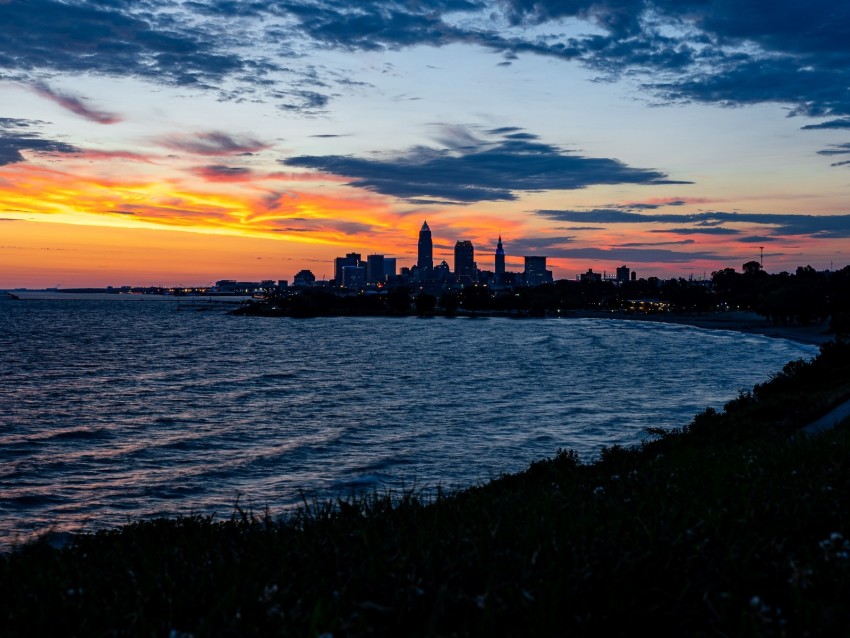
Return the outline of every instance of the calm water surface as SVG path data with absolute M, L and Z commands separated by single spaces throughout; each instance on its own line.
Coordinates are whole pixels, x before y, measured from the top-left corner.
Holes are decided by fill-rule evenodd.
M 585 460 L 605 446 L 638 443 L 646 426 L 679 427 L 708 405 L 717 407 L 780 369 L 787 360 L 816 355 L 815 347 L 777 339 L 664 324 L 583 319 L 568 320 L 331 318 L 302 320 L 229 316 L 220 312 L 179 312 L 174 301 L 8 301 L 0 301 L 0 549 L 47 531 L 95 530 L 150 516 L 197 513 L 230 516 L 235 503 L 278 512 L 300 501 L 299 490 L 323 498 L 388 487 L 466 486 L 527 467 L 532 460 L 553 456 L 559 447 L 576 449 Z

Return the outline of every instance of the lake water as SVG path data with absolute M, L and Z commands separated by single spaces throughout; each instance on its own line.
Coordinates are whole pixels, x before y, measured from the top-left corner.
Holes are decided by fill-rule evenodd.
M 231 316 L 221 312 L 179 312 L 174 301 L 6 301 L 0 301 L 0 549 L 47 531 L 94 530 L 152 516 L 198 513 L 229 517 L 236 504 L 279 513 L 301 501 L 300 490 L 321 500 L 361 490 L 467 486 L 526 468 L 532 460 L 553 456 L 558 448 L 573 448 L 587 461 L 604 446 L 638 443 L 645 427 L 681 427 L 706 406 L 717 407 L 779 370 L 789 360 L 816 355 L 816 347 L 752 335 L 654 323 L 584 319 L 514 320 L 507 319 L 327 318 L 304 320 Z

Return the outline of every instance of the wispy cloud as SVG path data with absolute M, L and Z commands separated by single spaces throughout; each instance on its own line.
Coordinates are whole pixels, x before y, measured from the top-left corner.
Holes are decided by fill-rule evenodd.
M 850 129 L 850 117 L 843 117 L 845 118 L 834 119 L 819 123 L 806 125 L 800 128 L 804 130 L 841 129 Z
M 270 144 L 261 141 L 249 135 L 233 135 L 219 131 L 210 131 L 191 134 L 174 134 L 162 137 L 157 140 L 159 144 L 167 148 L 192 154 L 206 156 L 222 156 L 239 155 L 247 153 L 255 153 L 270 148 Z
M 30 87 L 34 92 L 43 97 L 52 101 L 67 110 L 91 121 L 103 124 L 113 124 L 121 121 L 121 119 L 117 114 L 101 110 L 95 109 L 86 105 L 82 98 L 51 89 L 47 84 L 41 83 L 37 83 Z
M 841 144 L 837 144 L 829 148 L 818 151 L 818 154 L 827 156 L 846 155 L 850 154 L 850 143 L 843 143 Z M 845 161 L 843 160 L 832 163 L 831 166 L 835 167 L 850 164 L 850 161 Z
M 742 231 L 718 226 L 713 226 L 705 227 L 700 226 L 693 228 L 673 228 L 649 230 L 650 233 L 662 233 L 684 235 L 734 235 L 741 234 Z
M 210 165 L 192 169 L 192 173 L 207 181 L 214 182 L 242 182 L 255 180 L 255 173 L 250 169 L 242 167 L 233 167 L 221 165 Z

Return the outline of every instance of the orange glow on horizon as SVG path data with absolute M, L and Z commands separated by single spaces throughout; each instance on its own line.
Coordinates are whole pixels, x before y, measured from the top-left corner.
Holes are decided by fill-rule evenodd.
M 348 178 L 325 174 L 266 171 L 247 165 L 197 167 L 197 158 L 177 159 L 114 151 L 86 151 L 66 156 L 39 155 L 31 161 L 0 166 L 0 246 L 0 287 L 53 286 L 60 280 L 71 286 L 108 285 L 206 284 L 221 278 L 262 279 L 290 279 L 299 269 L 310 268 L 319 279 L 332 273 L 333 258 L 351 252 L 385 254 L 399 259 L 399 268 L 415 263 L 418 233 L 424 219 L 431 225 L 435 260 L 454 264 L 454 245 L 457 240 L 472 240 L 480 269 L 492 270 L 496 238 L 502 234 L 510 270 L 522 270 L 525 254 L 546 255 L 556 278 L 571 279 L 590 268 L 609 272 L 624 264 L 643 275 L 685 276 L 743 264 L 758 253 L 752 240 L 742 241 L 745 236 L 765 235 L 765 262 L 777 271 L 811 263 L 820 269 L 830 265 L 825 238 L 784 236 L 771 242 L 769 226 L 726 221 L 727 234 L 677 229 L 675 224 L 651 222 L 571 224 L 549 220 L 529 210 L 518 211 L 519 203 L 480 203 L 474 206 L 426 205 L 416 208 L 387 196 L 347 186 Z M 625 198 L 621 200 L 661 206 L 684 201 L 674 209 L 691 213 L 687 205 L 709 202 L 705 197 Z M 551 197 L 555 206 L 562 206 L 557 194 L 541 195 L 540 202 Z M 825 255 L 819 263 L 806 255 Z M 840 248 L 831 253 L 840 264 Z

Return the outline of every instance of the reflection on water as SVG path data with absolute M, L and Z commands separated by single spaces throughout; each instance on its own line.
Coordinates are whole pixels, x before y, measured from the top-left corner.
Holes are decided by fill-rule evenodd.
M 700 330 L 683 326 L 595 320 L 436 319 L 332 318 L 306 320 L 235 317 L 215 312 L 179 313 L 171 301 L 125 304 L 109 301 L 4 302 L 0 302 L 0 417 L 0 546 L 48 529 L 60 531 L 114 526 L 139 517 L 196 512 L 229 515 L 235 502 L 278 511 L 300 501 L 299 490 L 322 497 L 384 487 L 464 486 L 525 468 L 531 460 L 552 456 L 559 447 L 575 449 L 587 460 L 605 446 L 638 442 L 645 427 L 679 427 L 708 405 L 718 406 L 781 368 L 787 360 L 815 355 L 814 347 L 738 333 Z

